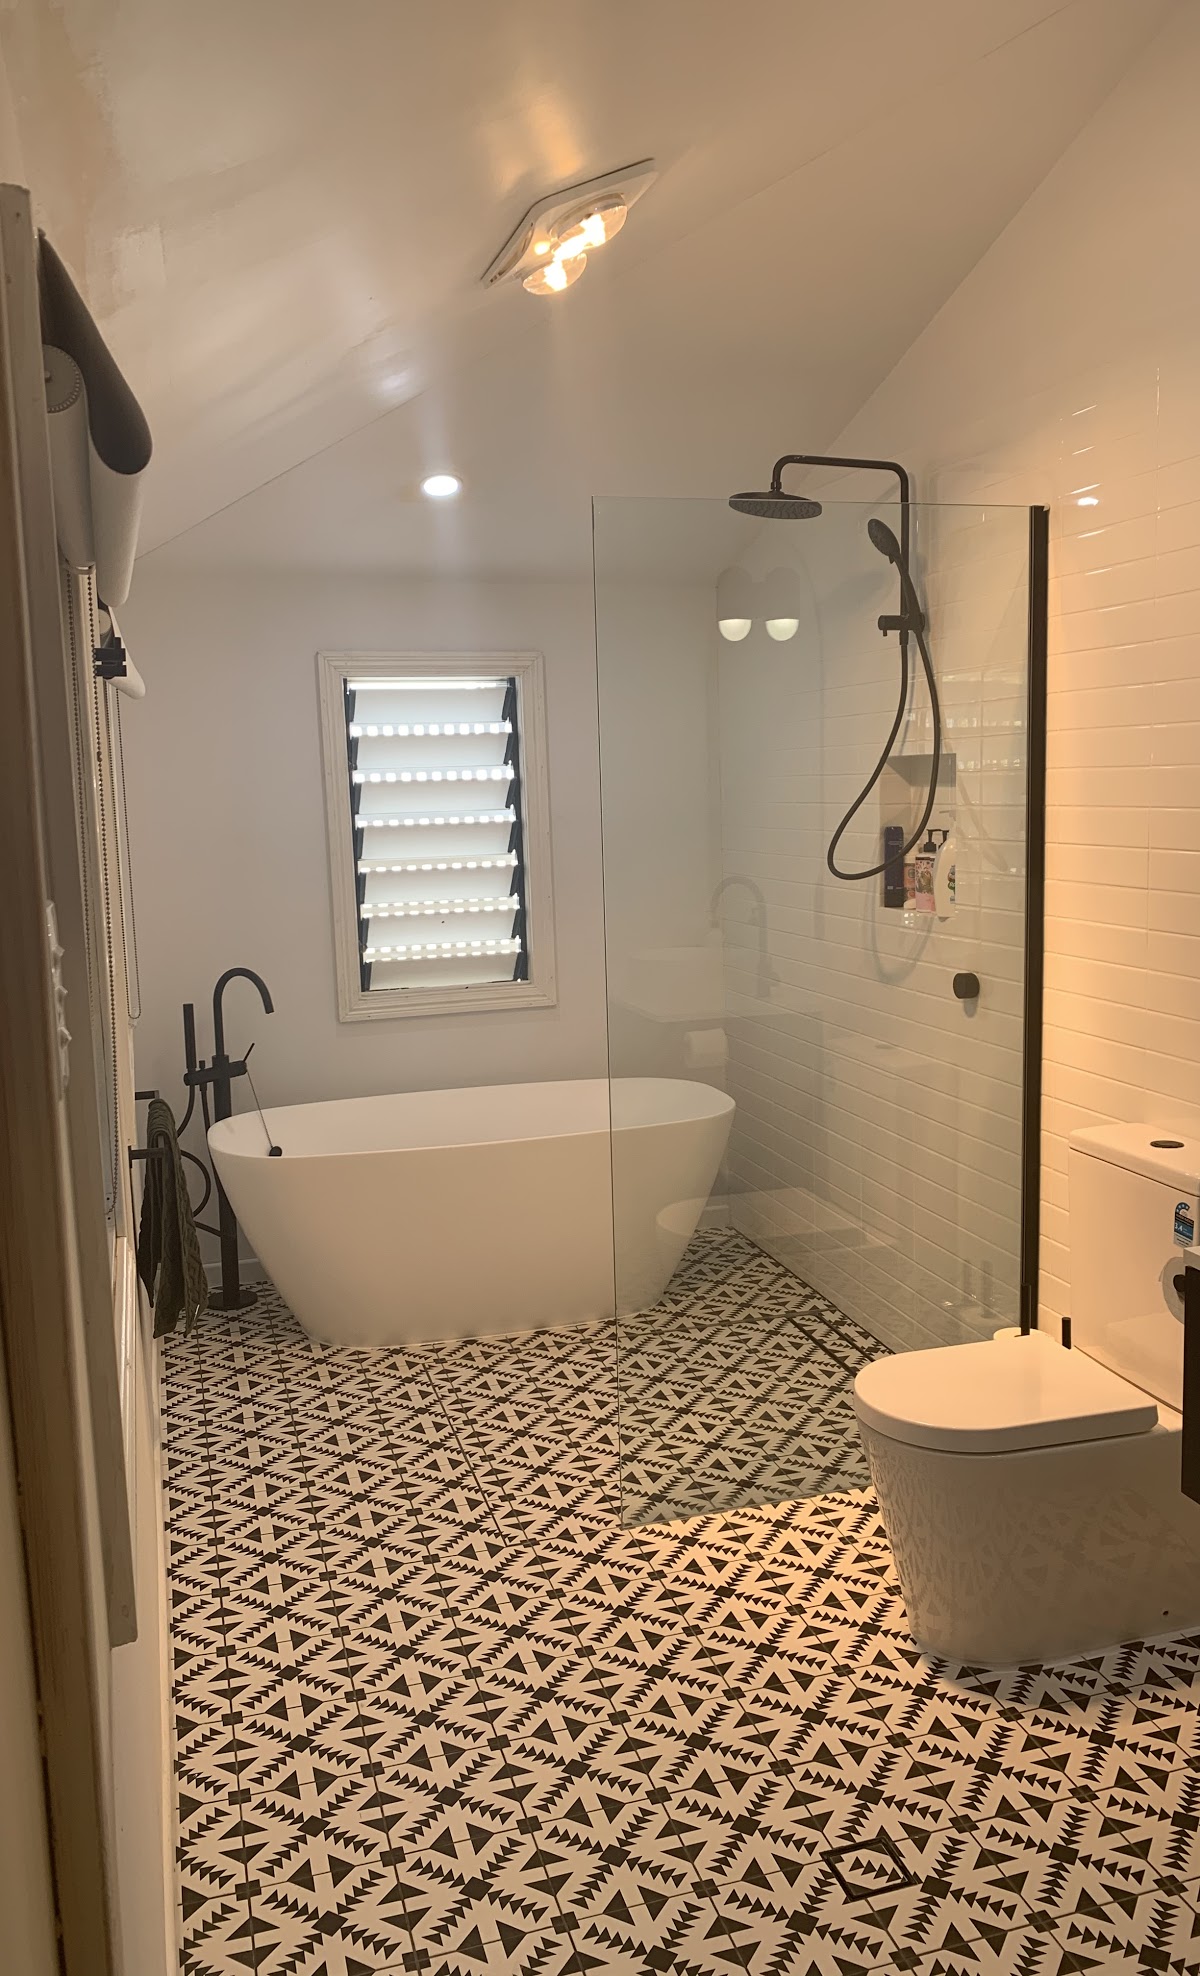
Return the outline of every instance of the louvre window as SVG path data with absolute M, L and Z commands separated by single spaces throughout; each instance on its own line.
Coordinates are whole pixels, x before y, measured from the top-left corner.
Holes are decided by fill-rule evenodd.
M 342 1016 L 527 1005 L 553 1001 L 540 708 L 540 663 L 535 655 L 322 655 L 322 709 L 340 1005 Z

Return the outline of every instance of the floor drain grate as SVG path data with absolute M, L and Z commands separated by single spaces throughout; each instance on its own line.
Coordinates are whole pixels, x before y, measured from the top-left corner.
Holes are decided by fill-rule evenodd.
M 898 1891 L 916 1884 L 916 1877 L 906 1866 L 892 1840 L 885 1834 L 830 1850 L 825 1857 L 848 1900 L 860 1900 Z

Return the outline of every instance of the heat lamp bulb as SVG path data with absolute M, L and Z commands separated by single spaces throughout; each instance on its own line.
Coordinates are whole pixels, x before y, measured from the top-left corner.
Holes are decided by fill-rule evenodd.
M 585 253 L 572 250 L 568 255 L 559 249 L 550 261 L 524 277 L 522 286 L 529 292 L 538 295 L 555 294 L 563 292 L 578 280 L 586 268 L 587 258 Z

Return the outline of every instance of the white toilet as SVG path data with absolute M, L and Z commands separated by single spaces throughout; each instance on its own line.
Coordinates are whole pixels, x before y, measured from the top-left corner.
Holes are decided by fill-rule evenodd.
M 1005 1665 L 1061 1659 L 1121 1643 L 1200 1627 L 1200 1507 L 1180 1492 L 1184 1252 L 1200 1228 L 1200 1137 L 1142 1125 L 1087 1129 L 1072 1135 L 1069 1154 L 1071 1350 L 1047 1332 L 887 1356 L 861 1369 L 855 1383 L 855 1408 L 915 1639 L 926 1652 L 960 1662 Z

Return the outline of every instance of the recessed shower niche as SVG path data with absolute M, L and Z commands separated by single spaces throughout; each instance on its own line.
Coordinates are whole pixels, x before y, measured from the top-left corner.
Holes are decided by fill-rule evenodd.
M 937 758 L 919 751 L 891 758 L 878 777 L 879 842 L 884 859 L 911 843 L 907 856 L 895 855 L 878 880 L 883 907 L 916 915 L 931 914 L 947 920 L 955 909 L 957 890 L 957 757 L 943 746 Z M 932 809 L 924 829 L 918 828 L 927 802 L 931 778 L 935 782 Z
M 695 1227 L 662 1298 L 643 1309 L 630 1262 L 646 1233 L 622 1225 L 633 1142 L 614 1119 L 612 1151 L 624 1516 L 635 1523 L 858 1486 L 867 1480 L 849 1400 L 855 1370 L 881 1351 L 976 1339 L 1029 1318 L 1036 1276 L 1037 1204 L 1029 1154 L 1038 1123 L 1045 601 L 1045 511 L 830 501 L 804 520 L 736 512 L 723 500 L 597 500 L 594 516 L 610 1074 L 701 1082 L 734 1102 L 721 1171 L 709 1195 L 661 1211 L 656 1239 L 673 1255 L 679 1227 Z M 920 619 L 929 667 L 911 642 L 902 674 L 899 626 Z M 904 539 L 908 588 L 896 563 Z

